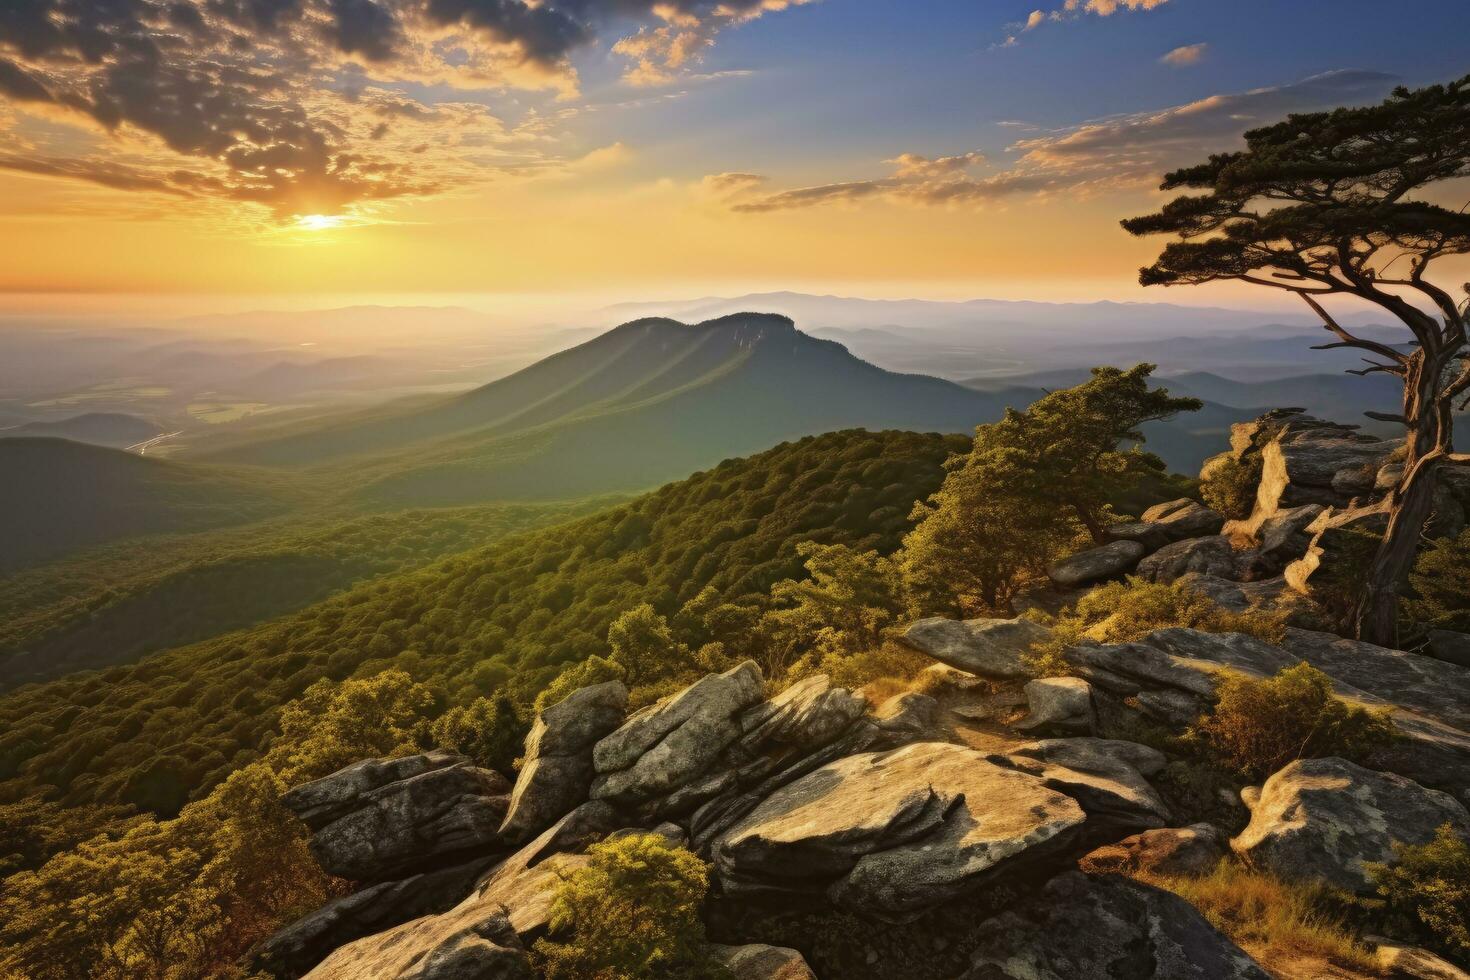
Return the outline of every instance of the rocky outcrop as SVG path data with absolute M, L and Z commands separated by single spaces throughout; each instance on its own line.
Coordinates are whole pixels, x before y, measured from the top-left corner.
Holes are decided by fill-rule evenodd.
M 1146 546 L 1138 541 L 1130 540 L 1118 540 L 1073 555 L 1049 565 L 1046 570 L 1048 576 L 1057 585 L 1067 587 L 1077 587 L 1121 576 L 1134 568 L 1147 552 Z
M 612 681 L 583 688 L 539 714 L 526 740 L 524 762 L 519 772 L 499 834 L 511 844 L 528 841 L 586 800 L 595 774 L 592 753 L 594 745 L 624 722 L 628 692 L 620 681 Z
M 1029 709 L 1028 716 L 1016 723 L 1015 728 L 1025 731 L 1048 729 L 1090 733 L 1094 724 L 1094 715 L 1091 686 L 1085 679 L 1074 677 L 1054 677 L 1034 680 L 1025 684 L 1024 691 Z
M 479 915 L 466 917 L 453 929 L 425 938 L 423 943 L 402 942 L 395 945 L 366 941 L 340 949 L 307 975 L 311 980 L 476 980 L 533 980 L 534 975 L 523 947 L 505 915 L 498 911 L 487 911 Z M 410 924 L 432 923 L 437 920 L 430 918 Z
M 579 851 L 617 829 L 618 815 L 606 804 L 588 803 L 569 814 L 481 878 L 470 895 L 446 913 L 421 917 L 340 947 L 308 975 L 313 980 L 366 980 L 370 978 L 419 976 L 408 971 L 440 950 L 452 953 L 466 935 L 475 934 L 502 948 L 514 950 L 533 942 L 547 931 L 554 892 L 564 876 L 588 861 Z
M 591 790 L 591 798 L 623 806 L 643 802 L 673 791 L 705 773 L 742 732 L 739 716 L 761 700 L 764 682 L 758 667 L 748 660 L 728 672 L 706 676 L 665 701 L 640 711 L 595 745 L 593 759 L 597 775 Z
M 1120 873 L 1144 872 L 1161 875 L 1202 875 L 1212 870 L 1225 853 L 1225 842 L 1219 830 L 1210 823 L 1198 823 L 1187 827 L 1152 829 L 1103 846 L 1084 856 L 1078 864 L 1082 870 L 1095 873 L 1115 872 Z
M 336 876 L 358 881 L 382 881 L 482 856 L 499 845 L 498 829 L 508 806 L 509 782 L 500 774 L 474 766 L 466 757 L 440 751 L 393 760 L 367 760 L 288 791 L 282 802 L 312 829 L 311 849 L 323 869 Z
M 752 945 L 728 946 L 714 945 L 713 950 L 714 958 L 728 971 L 733 980 L 817 980 L 811 969 L 798 950 L 761 944 Z
M 1428 789 L 1398 775 L 1372 771 L 1339 758 L 1297 760 L 1271 776 L 1257 793 L 1243 794 L 1252 815 L 1247 827 L 1230 845 L 1249 862 L 1291 880 L 1320 882 L 1368 895 L 1375 889 L 1366 865 L 1393 861 L 1393 843 L 1416 845 L 1431 841 L 1439 827 L 1447 823 L 1470 841 L 1470 812 L 1448 794 Z
M 903 632 L 900 639 L 908 646 L 950 667 L 979 676 L 997 678 L 1018 678 L 1031 676 L 1024 658 L 1032 646 L 1049 638 L 1052 631 L 1041 625 L 1024 618 L 1008 619 L 974 619 L 962 621 L 934 617 L 917 621 Z
M 410 877 L 403 880 L 376 884 L 331 901 L 272 935 L 253 952 L 252 963 L 256 969 L 281 978 L 302 976 L 334 950 L 353 941 L 425 915 L 443 912 L 457 905 L 473 888 L 480 877 L 499 859 L 487 857 L 461 865 Z
M 1430 629 L 1427 635 L 1425 653 L 1434 658 L 1461 667 L 1470 668 L 1470 634 L 1441 629 Z
M 1373 765 L 1461 796 L 1470 790 L 1470 690 L 1470 672 L 1439 660 L 1307 630 L 1289 629 L 1281 647 L 1241 634 L 1215 634 L 1175 627 L 1154 632 L 1131 644 L 1084 644 L 1067 649 L 1066 656 L 1082 677 L 1116 697 L 1130 699 L 1144 712 L 1171 726 L 1187 725 L 1212 702 L 1221 669 L 1261 679 L 1304 660 L 1329 675 L 1338 696 L 1368 707 L 1390 709 L 1400 739 L 1372 756 Z
M 1052 879 L 1037 896 L 981 924 L 973 937 L 972 967 L 963 980 L 1078 980 L 1082 978 L 1128 978 L 1132 980 L 1267 980 L 1268 976 L 1247 954 L 1214 928 L 1187 902 L 1175 895 L 1119 876 L 1090 876 L 1071 871 Z
M 902 919 L 1059 853 L 1068 845 L 1086 818 L 1081 807 L 1069 797 L 1045 787 L 1039 778 L 998 765 L 972 749 L 941 743 L 920 743 L 889 752 L 860 754 L 835 761 L 780 789 L 714 841 L 711 850 L 719 882 L 727 895 L 778 894 L 823 895 L 836 906 L 883 918 Z
M 874 713 L 873 719 L 876 726 L 885 731 L 902 735 L 910 735 L 917 738 L 934 734 L 939 720 L 939 704 L 935 698 L 911 691 L 896 695 L 884 702 Z

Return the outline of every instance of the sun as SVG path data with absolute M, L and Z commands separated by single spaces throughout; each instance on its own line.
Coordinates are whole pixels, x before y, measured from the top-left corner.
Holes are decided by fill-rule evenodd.
M 346 217 L 339 215 L 310 214 L 297 217 L 297 226 L 302 229 L 312 231 L 328 230 L 342 227 L 346 221 Z

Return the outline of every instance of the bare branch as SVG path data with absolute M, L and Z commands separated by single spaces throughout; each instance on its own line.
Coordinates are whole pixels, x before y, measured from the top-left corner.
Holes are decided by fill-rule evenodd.
M 1366 411 L 1361 414 L 1371 419 L 1378 421 L 1396 423 L 1407 425 L 1408 421 L 1402 414 L 1383 413 L 1375 411 Z
M 1353 347 L 1369 351 L 1396 363 L 1402 365 L 1407 363 L 1408 358 L 1403 354 L 1386 345 L 1355 336 L 1341 326 L 1321 304 L 1304 292 L 1298 292 L 1302 299 L 1323 321 L 1325 328 L 1340 338 L 1341 346 Z

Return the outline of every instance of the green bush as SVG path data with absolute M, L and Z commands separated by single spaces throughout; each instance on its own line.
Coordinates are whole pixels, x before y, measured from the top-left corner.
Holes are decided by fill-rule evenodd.
M 491 698 L 479 698 L 469 704 L 452 708 L 434 722 L 430 728 L 432 740 L 439 747 L 450 749 L 470 757 L 479 765 L 507 774 L 511 773 L 521 752 L 529 726 L 521 717 L 509 696 L 502 692 Z
M 626 669 L 616 661 L 593 654 L 585 660 L 565 668 L 536 698 L 534 706 L 537 715 L 584 687 L 615 680 L 622 681 L 626 679 Z
M 1470 965 L 1470 844 L 1460 838 L 1449 824 L 1440 827 L 1434 840 L 1424 845 L 1395 847 L 1397 861 L 1392 865 L 1371 865 L 1369 871 L 1390 909 L 1406 916 L 1421 930 L 1432 947 L 1463 965 Z
M 1438 628 L 1470 633 L 1470 529 L 1455 538 L 1438 540 L 1419 555 L 1410 578 L 1413 595 L 1405 604 L 1405 610 L 1412 621 L 1423 627 Z
M 655 834 L 637 834 L 595 844 L 588 849 L 589 863 L 567 875 L 556 891 L 551 910 L 550 928 L 553 938 L 537 941 L 533 951 L 539 973 L 549 980 L 630 980 L 717 977 L 724 973 L 711 959 L 699 910 L 708 888 L 709 867 L 695 855 Z
M 1393 724 L 1387 710 L 1368 710 L 1335 697 L 1328 675 L 1304 662 L 1280 671 L 1274 677 L 1260 680 L 1229 673 L 1220 675 L 1214 711 L 1200 718 L 1190 736 L 1228 767 L 1251 779 L 1263 779 L 1295 759 L 1337 756 L 1358 762 L 1393 738 Z
M 1235 613 L 1183 583 L 1154 583 L 1131 577 L 1125 582 L 1114 582 L 1095 588 L 1055 620 L 1052 639 L 1034 648 L 1029 658 L 1034 672 L 1046 677 L 1071 673 L 1063 652 L 1087 638 L 1110 644 L 1136 641 L 1159 629 L 1181 627 L 1215 633 L 1240 632 L 1271 643 L 1280 643 L 1286 629 L 1283 614 L 1255 609 Z
M 1261 463 L 1259 454 L 1251 454 L 1244 461 L 1233 456 L 1228 457 L 1213 465 L 1201 480 L 1199 486 L 1200 496 L 1208 506 L 1229 518 L 1243 519 L 1249 516 L 1253 508 L 1261 473 Z

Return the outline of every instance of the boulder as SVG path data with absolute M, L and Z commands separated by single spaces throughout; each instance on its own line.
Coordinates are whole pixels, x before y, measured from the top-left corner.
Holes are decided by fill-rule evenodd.
M 300 977 L 334 950 L 353 941 L 425 915 L 447 911 L 470 893 L 478 879 L 495 863 L 495 858 L 485 858 L 466 864 L 413 876 L 404 880 L 379 883 L 336 899 L 277 931 L 252 952 L 252 964 L 256 969 L 277 977 Z
M 1470 668 L 1470 634 L 1440 629 L 1432 629 L 1428 631 L 1425 653 L 1434 658 L 1461 667 Z
M 904 644 L 946 665 L 975 675 L 997 678 L 1016 678 L 1032 676 L 1023 659 L 1033 645 L 1047 640 L 1052 633 L 1049 629 L 1028 619 L 974 619 L 962 621 L 934 617 L 917 621 L 904 631 L 900 639 Z
M 534 837 L 586 800 L 595 774 L 591 751 L 599 740 L 622 725 L 626 712 L 627 690 L 620 681 L 612 681 L 582 688 L 539 714 L 526 739 L 524 761 L 514 787 L 500 834 L 508 843 L 521 843 Z
M 1164 529 L 1169 540 L 1174 540 L 1218 534 L 1226 520 L 1220 513 L 1192 499 L 1182 498 L 1151 507 L 1142 514 L 1141 521 L 1158 525 Z
M 1146 546 L 1138 541 L 1119 540 L 1072 555 L 1048 566 L 1046 571 L 1051 580 L 1059 586 L 1076 587 L 1120 576 L 1132 570 L 1146 553 Z
M 1248 582 L 1236 582 L 1222 577 L 1188 572 L 1178 580 L 1193 590 L 1207 596 L 1225 608 L 1238 613 L 1253 609 L 1284 613 L 1288 624 L 1305 628 L 1315 628 L 1321 625 L 1322 614 L 1311 602 L 1287 585 L 1284 576 L 1279 575 Z
M 962 980 L 1079 980 L 1083 978 L 1114 978 L 1132 980 L 1267 980 L 1269 975 L 1179 896 L 1116 875 L 1092 876 L 1070 871 L 1051 879 L 1038 895 L 980 924 L 970 939 L 974 944 L 971 967 Z
M 368 760 L 285 793 L 282 801 L 314 829 L 310 848 L 320 864 L 329 874 L 358 881 L 383 881 L 485 855 L 499 846 L 498 829 L 507 809 L 510 785 L 501 774 L 475 767 L 467 758 L 439 751 L 400 760 Z
M 1136 574 L 1147 581 L 1169 583 L 1186 574 L 1193 573 L 1230 578 L 1235 577 L 1236 553 L 1227 536 L 1216 536 L 1187 539 L 1165 546 L 1138 563 Z
M 729 745 L 742 735 L 740 714 L 761 700 L 764 683 L 759 667 L 749 660 L 724 673 L 708 675 L 671 697 L 631 716 L 620 728 L 598 741 L 592 755 L 597 774 L 591 789 L 590 798 L 622 805 L 637 803 L 667 794 L 704 774 Z
M 1208 823 L 1198 823 L 1187 827 L 1151 829 L 1094 850 L 1080 860 L 1079 865 L 1083 871 L 1098 873 L 1109 872 L 1123 873 L 1144 872 L 1162 875 L 1202 875 L 1212 870 L 1225 852 L 1225 842 L 1219 829 Z
M 1045 787 L 1040 779 L 993 762 L 980 753 L 958 745 L 929 742 L 880 753 L 866 753 L 838 759 L 777 790 L 712 843 L 715 871 L 727 895 L 782 893 L 824 895 L 837 906 L 877 917 L 899 921 L 1054 855 L 1069 846 L 1086 817 L 1073 799 Z
M 1084 679 L 1077 677 L 1055 677 L 1034 680 L 1027 683 L 1024 690 L 1029 708 L 1029 715 L 1014 726 L 1022 730 L 1049 728 L 1090 732 L 1094 723 L 1091 685 Z
M 1374 957 L 1383 975 L 1391 980 L 1470 980 L 1470 974 L 1444 959 L 1428 951 L 1380 936 L 1365 936 L 1364 941 L 1375 948 Z
M 794 949 L 760 944 L 734 946 L 713 945 L 712 950 L 714 957 L 729 973 L 733 980 L 816 980 L 815 974 L 811 970 L 801 953 Z
M 726 753 L 726 762 L 736 766 L 773 754 L 785 754 L 782 750 L 814 748 L 832 741 L 866 712 L 867 700 L 843 688 L 834 686 L 826 675 L 815 675 L 793 685 L 774 697 L 749 708 L 740 715 L 739 723 L 742 733 Z
M 899 734 L 922 736 L 935 731 L 939 717 L 939 703 L 932 697 L 912 691 L 893 696 L 878 707 L 874 714 L 874 722 L 880 729 Z
M 1248 794 L 1251 822 L 1230 845 L 1249 862 L 1290 880 L 1319 882 L 1368 895 L 1376 890 L 1366 865 L 1393 862 L 1393 843 L 1416 845 L 1430 842 L 1441 825 L 1448 823 L 1470 840 L 1470 813 L 1450 795 L 1426 788 L 1398 775 L 1372 771 L 1340 758 L 1297 760 L 1271 776 L 1256 794 Z
M 1022 744 L 1003 756 L 990 756 L 991 760 L 1036 777 L 1046 786 L 1076 799 L 1089 818 L 1084 833 L 1089 840 L 1114 839 L 1121 834 L 1165 826 L 1172 817 L 1169 807 L 1145 777 L 1160 772 L 1167 762 L 1163 754 L 1147 746 L 1127 741 L 1084 737 L 1049 739 Z

